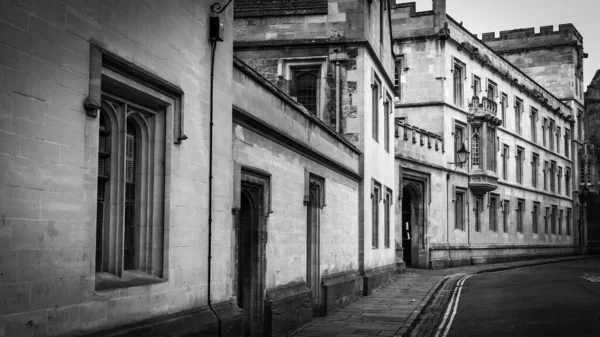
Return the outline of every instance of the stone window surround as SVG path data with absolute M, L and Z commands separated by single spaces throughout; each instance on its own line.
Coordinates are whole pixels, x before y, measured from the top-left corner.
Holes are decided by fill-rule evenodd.
M 530 106 L 530 121 L 531 125 L 530 128 L 531 136 L 531 141 L 537 143 L 537 123 L 539 119 L 539 114 L 537 108 Z
M 503 144 L 502 147 L 501 157 L 503 158 L 503 162 L 502 164 L 503 166 L 502 179 L 507 181 L 509 177 L 508 172 L 509 163 L 510 157 L 510 146 L 506 144 Z
M 494 232 L 498 232 L 498 212 L 497 210 L 500 206 L 500 195 L 495 193 L 490 193 L 488 198 L 489 218 L 489 230 Z M 494 200 L 494 203 L 493 203 L 495 207 L 492 207 L 492 200 Z M 494 221 L 492 223 L 492 217 Z
M 467 123 L 465 123 L 457 119 L 452 118 L 452 137 L 453 141 L 452 143 L 454 146 L 454 162 L 456 163 L 458 162 L 458 158 L 457 151 L 461 148 L 457 148 L 457 144 L 455 140 L 456 134 L 456 130 L 459 129 L 462 131 L 462 136 L 461 145 L 464 144 L 467 139 Z M 457 166 L 457 169 L 464 170 L 466 170 L 467 165 L 460 166 L 462 167 Z M 467 143 L 465 146 L 469 149 L 470 144 Z
M 515 153 L 516 173 L 516 179 L 517 183 L 522 184 L 523 184 L 524 170 L 523 163 L 526 159 L 525 158 L 525 150 L 522 146 L 517 146 L 516 149 Z
M 372 208 L 371 212 L 372 216 L 371 222 L 372 230 L 372 249 L 379 249 L 379 230 L 381 219 L 379 208 L 379 204 L 383 199 L 382 195 L 383 185 L 376 180 L 372 178 L 371 190 Z
M 534 235 L 538 235 L 539 231 L 539 220 L 541 212 L 541 203 L 539 202 L 533 201 L 532 212 L 532 232 Z
M 515 133 L 519 135 L 522 135 L 522 116 L 524 112 L 524 103 L 522 99 L 515 95 L 515 99 L 514 97 L 515 102 L 514 106 L 515 112 Z
M 455 71 L 455 66 L 458 66 L 461 70 L 464 77 L 464 81 L 468 81 L 467 71 L 466 73 L 467 68 L 466 64 L 457 58 L 453 56 L 451 58 L 451 63 L 450 70 L 453 75 Z M 458 107 L 462 108 L 465 104 L 465 89 L 464 82 L 461 82 L 462 85 L 459 89 L 461 90 L 460 95 L 456 95 L 453 88 L 453 104 Z M 460 97 L 460 102 L 456 102 L 456 97 Z M 455 76 L 450 76 L 453 78 Z
M 524 221 L 525 221 L 524 217 L 526 210 L 526 208 L 525 199 L 518 198 L 516 207 L 517 206 L 515 210 L 517 214 L 517 222 L 516 231 L 521 234 L 525 231 L 523 229 Z
M 466 224 L 465 219 L 465 215 L 468 213 L 464 210 L 468 211 L 467 206 L 468 200 L 467 202 L 468 189 L 463 187 L 455 186 L 452 188 L 454 189 L 453 194 L 453 198 L 452 202 L 455 203 L 454 210 L 455 214 L 454 215 L 454 231 L 465 231 L 465 226 Z M 457 209 L 458 205 L 457 204 L 457 197 L 459 194 L 462 195 L 462 215 L 461 224 L 457 223 L 458 218 Z
M 384 90 L 380 76 L 377 73 L 375 69 L 372 69 L 371 88 L 371 124 L 372 122 L 371 128 L 372 138 L 375 142 L 379 143 L 380 117 L 379 119 L 381 101 L 383 100 L 383 92 Z M 376 89 L 377 91 L 376 95 L 379 97 L 374 97 L 375 91 Z
M 537 189 L 538 181 L 538 175 L 540 163 L 540 158 L 538 153 L 532 152 L 532 159 L 531 163 L 532 167 L 532 186 Z
M 317 108 L 316 115 L 319 119 L 323 120 L 325 110 L 327 105 L 325 90 L 325 85 L 324 85 L 327 74 L 328 56 L 312 56 L 310 57 L 281 58 L 278 62 L 277 76 L 288 81 L 288 83 L 294 80 L 296 71 L 305 68 L 310 68 L 318 71 L 319 75 L 317 79 Z M 289 91 L 289 95 L 296 100 L 295 93 Z
M 402 74 L 409 69 L 406 63 L 406 59 L 404 55 L 397 55 L 395 60 L 394 81 L 395 86 L 394 91 L 394 98 L 399 101 L 402 101 L 403 97 L 402 92 Z
M 385 185 L 385 193 L 384 208 L 385 206 L 384 215 L 384 248 L 391 248 L 391 216 L 393 201 L 393 190 Z
M 124 129 L 126 114 L 130 114 L 143 140 L 140 144 L 141 164 L 136 174 L 143 182 L 136 189 L 136 200 L 140 200 L 135 214 L 148 218 L 154 229 L 152 233 L 146 229 L 150 226 L 139 226 L 136 235 L 138 257 L 135 263 L 136 268 L 132 270 L 123 270 L 123 250 L 113 247 L 123 244 L 123 235 L 110 235 L 110 233 L 122 233 L 122 223 L 115 217 L 117 213 L 123 214 L 124 202 L 124 175 L 116 175 L 110 187 L 110 194 L 122 200 L 113 204 L 107 212 L 111 215 L 104 225 L 107 240 L 103 240 L 109 247 L 102 248 L 103 272 L 96 273 L 96 291 L 158 283 L 167 281 L 168 251 L 162 248 L 167 246 L 169 220 L 164 209 L 170 188 L 170 159 L 171 153 L 170 142 L 177 144 L 187 138 L 183 133 L 183 120 L 180 89 L 149 73 L 92 44 L 91 49 L 90 96 L 86 99 L 85 106 L 89 117 L 97 117 L 91 111 L 99 101 L 98 111 L 102 110 L 110 118 L 112 126 L 119 133 Z M 162 212 L 153 212 L 157 209 L 148 205 L 158 202 L 163 206 Z M 113 171 L 117 172 L 122 163 L 115 160 L 111 164 Z M 112 150 L 116 157 L 120 155 L 116 148 Z M 154 177 L 154 179 L 141 179 L 144 177 Z M 165 163 L 161 168 L 160 161 Z M 111 147 L 116 147 L 117 141 Z
M 501 205 L 503 208 L 503 232 L 508 234 L 509 230 L 509 224 L 508 217 L 510 214 L 510 201 L 509 199 L 506 199 L 502 200 Z
M 488 92 L 490 87 L 492 87 L 495 94 L 494 96 L 493 94 L 492 100 L 496 101 L 500 96 L 499 95 L 498 84 L 488 77 L 486 77 L 486 98 L 489 94 Z

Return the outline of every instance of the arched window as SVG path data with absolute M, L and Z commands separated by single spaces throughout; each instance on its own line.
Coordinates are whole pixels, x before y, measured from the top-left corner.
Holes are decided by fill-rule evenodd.
M 318 78 L 314 73 L 310 72 L 302 72 L 297 74 L 296 79 L 296 93 L 297 101 L 305 106 L 305 108 L 313 114 L 317 115 L 317 104 Z
M 479 128 L 473 128 L 472 147 L 472 166 L 475 167 L 479 167 L 480 165 L 480 141 Z
M 157 276 L 162 276 L 162 261 L 163 213 L 161 201 L 164 196 L 164 164 L 165 148 L 161 138 L 164 134 L 165 118 L 164 110 L 151 110 L 129 101 L 113 96 L 109 99 L 103 100 L 99 123 L 97 228 L 96 251 L 96 272 L 100 273 L 96 279 L 96 289 L 100 290 L 113 287 L 125 286 L 109 274 L 128 279 L 124 276 L 130 269 Z
M 107 201 L 107 194 L 110 175 L 111 134 L 111 130 L 107 121 L 108 117 L 105 111 L 101 110 L 100 114 L 99 129 L 98 158 L 98 180 L 97 203 L 97 216 L 96 239 L 96 272 L 100 272 L 104 271 L 103 264 L 103 259 L 102 248 L 104 241 L 104 223 Z
M 125 210 L 124 233 L 124 269 L 127 270 L 135 269 L 136 233 L 135 234 L 136 224 L 136 212 L 135 208 L 136 200 L 136 156 L 137 150 L 135 124 L 128 118 L 127 126 L 125 164 Z

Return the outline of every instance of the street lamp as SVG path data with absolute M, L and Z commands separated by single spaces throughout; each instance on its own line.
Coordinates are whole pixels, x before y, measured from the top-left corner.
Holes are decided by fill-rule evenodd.
M 457 152 L 457 158 L 458 162 L 457 163 L 453 163 L 458 167 L 462 167 L 468 160 L 468 157 L 470 153 L 466 148 L 464 142 L 463 142 L 461 147 Z
M 463 167 L 463 166 L 468 160 L 470 152 L 467 149 L 464 142 L 463 141 L 461 147 L 456 153 L 456 158 L 457 162 L 453 162 L 449 163 L 455 165 L 455 170 L 447 174 L 447 179 L 450 179 L 450 176 L 454 173 L 455 173 L 458 167 Z

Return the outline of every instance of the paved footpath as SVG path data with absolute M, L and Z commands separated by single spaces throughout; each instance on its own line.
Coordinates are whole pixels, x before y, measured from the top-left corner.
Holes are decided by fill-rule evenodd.
M 528 266 L 586 258 L 588 256 L 570 256 L 564 257 L 532 260 L 444 269 L 440 270 L 428 270 L 410 269 L 405 273 L 399 275 L 394 281 L 368 296 L 363 296 L 356 301 L 326 317 L 316 317 L 306 326 L 294 335 L 298 337 L 323 337 L 327 336 L 344 337 L 393 336 L 408 336 L 415 337 L 428 336 L 435 333 L 435 328 L 440 321 L 455 285 L 463 276 L 473 274 L 518 268 Z

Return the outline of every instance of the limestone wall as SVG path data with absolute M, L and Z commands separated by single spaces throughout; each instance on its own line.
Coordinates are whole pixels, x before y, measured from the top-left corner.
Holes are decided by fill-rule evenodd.
M 359 152 L 339 135 L 335 135 L 297 103 L 273 96 L 266 81 L 262 84 L 251 79 L 248 74 L 236 68 L 234 72 L 233 103 L 258 119 L 270 125 L 286 135 L 295 143 L 303 145 L 315 152 L 327 157 L 354 174 L 355 178 L 349 177 L 338 170 L 299 152 L 298 146 L 275 141 L 267 134 L 234 123 L 232 131 L 234 138 L 234 160 L 242 165 L 261 169 L 271 173 L 272 213 L 268 215 L 267 226 L 268 233 L 266 283 L 267 290 L 292 283 L 306 281 L 306 252 L 307 238 L 306 207 L 303 203 L 305 187 L 305 170 L 325 178 L 326 206 L 322 208 L 320 218 L 320 259 L 321 277 L 342 272 L 356 272 L 358 268 L 358 192 Z
M 29 1 L 3 2 L 0 11 L 0 215 L 0 336 L 53 336 L 92 331 L 201 306 L 207 304 L 207 206 L 210 64 L 210 44 L 208 38 L 209 1 L 169 2 L 133 0 L 129 1 Z M 178 87 L 184 92 L 183 104 L 186 141 L 176 146 L 172 139 L 166 144 L 172 160 L 166 164 L 168 187 L 166 192 L 164 245 L 166 249 L 163 275 L 164 283 L 95 292 L 95 267 L 98 119 L 86 116 L 82 103 L 88 94 L 90 66 L 90 41 L 94 41 L 121 58 Z M 232 173 L 230 130 L 231 121 L 232 23 L 233 12 L 231 6 L 222 16 L 225 26 L 225 35 L 217 50 L 215 70 L 215 125 L 224 131 L 215 133 L 215 167 L 213 257 L 212 292 L 213 304 L 233 297 L 231 278 L 231 207 Z

